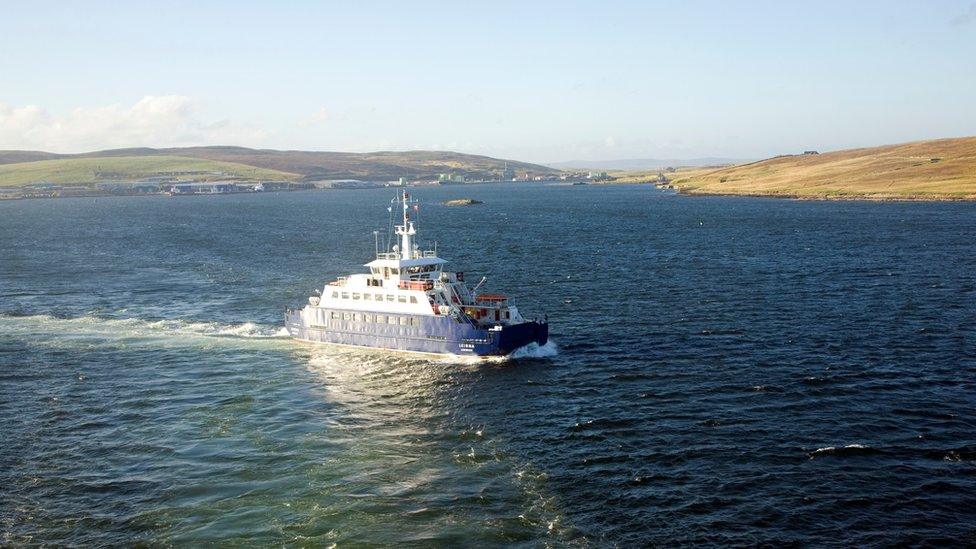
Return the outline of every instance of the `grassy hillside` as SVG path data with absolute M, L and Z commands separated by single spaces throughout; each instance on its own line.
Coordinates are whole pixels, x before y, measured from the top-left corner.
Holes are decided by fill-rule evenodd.
M 472 178 L 492 178 L 508 164 L 512 169 L 534 175 L 553 174 L 556 170 L 543 166 L 482 156 L 443 151 L 387 151 L 368 153 L 353 153 L 259 150 L 236 147 L 196 147 L 198 148 L 166 149 L 168 153 L 215 160 L 238 162 L 256 166 L 302 174 L 309 178 L 347 178 L 389 180 L 401 177 L 416 178 L 436 178 L 439 173 L 453 173 Z
M 0 150 L 0 164 L 18 163 L 61 158 L 65 155 L 36 151 L 6 150 Z
M 0 169 L 11 163 L 26 163 L 29 159 L 56 162 L 71 160 L 102 161 L 107 163 L 118 158 L 140 158 L 145 163 L 138 166 L 139 175 L 127 175 L 128 179 L 150 175 L 152 161 L 171 162 L 168 158 L 181 158 L 182 163 L 192 159 L 206 162 L 229 163 L 297 175 L 307 180 L 351 178 L 373 180 L 391 180 L 403 177 L 414 179 L 432 179 L 443 173 L 451 173 L 477 179 L 490 179 L 496 177 L 506 165 L 520 173 L 526 172 L 533 176 L 554 174 L 558 171 L 544 166 L 483 156 L 441 151 L 419 151 L 358 153 L 260 150 L 239 147 L 190 147 L 163 149 L 141 148 L 111 150 L 73 155 L 59 155 L 30 151 L 0 151 Z M 0 170 L 0 185 L 11 185 L 26 182 L 22 177 L 9 179 Z M 44 176 L 49 168 L 58 164 L 37 167 L 39 176 Z M 158 171 L 171 171 L 166 165 L 159 166 Z M 66 166 L 95 166 L 92 164 L 70 164 Z M 59 181 L 49 177 L 41 180 L 55 182 Z M 196 164 L 188 169 L 197 169 Z
M 824 199 L 864 198 L 871 199 L 976 199 L 976 137 L 915 142 L 877 147 L 830 152 L 817 155 L 801 155 L 777 157 L 753 163 L 689 174 L 677 174 L 671 178 L 673 186 L 686 193 L 776 196 Z
M 688 177 L 708 173 L 722 168 L 727 166 L 704 166 L 698 167 L 693 166 L 689 167 L 680 167 L 672 172 L 667 172 L 659 169 L 634 171 L 626 170 L 612 171 L 607 174 L 614 178 L 611 183 L 632 184 L 633 183 L 656 183 L 658 178 L 659 174 L 663 173 L 667 178 L 672 179 L 683 177 Z
M 267 180 L 292 180 L 300 178 L 297 174 L 259 168 L 242 164 L 176 156 L 120 156 L 107 158 L 66 158 L 5 164 L 0 165 L 0 186 L 18 186 L 31 183 L 45 182 L 63 184 L 90 184 L 101 181 L 124 180 L 129 181 L 156 175 L 169 175 L 180 178 L 211 179 L 215 180 L 230 177 Z

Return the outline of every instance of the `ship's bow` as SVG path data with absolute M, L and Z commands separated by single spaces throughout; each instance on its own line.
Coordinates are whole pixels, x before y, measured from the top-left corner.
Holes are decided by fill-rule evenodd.
M 493 354 L 506 355 L 518 349 L 534 343 L 542 346 L 546 344 L 548 340 L 548 322 L 531 321 L 504 327 L 503 329 L 498 332 L 497 341 Z

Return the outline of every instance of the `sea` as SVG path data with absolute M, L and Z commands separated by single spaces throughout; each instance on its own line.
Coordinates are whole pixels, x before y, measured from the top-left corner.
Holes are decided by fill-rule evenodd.
M 331 278 L 361 271 L 387 233 L 393 188 L 179 197 L 78 198 L 0 202 L 0 545 L 607 547 L 698 545 L 874 546 L 976 544 L 976 207 L 973 203 L 813 201 L 742 197 L 692 197 L 641 185 L 575 186 L 510 184 L 414 188 L 420 238 L 471 280 L 510 295 L 527 318 L 549 316 L 552 340 L 502 360 L 427 357 L 297 343 L 283 332 L 283 309 L 302 303 Z M 485 204 L 450 208 L 441 202 L 471 197 Z

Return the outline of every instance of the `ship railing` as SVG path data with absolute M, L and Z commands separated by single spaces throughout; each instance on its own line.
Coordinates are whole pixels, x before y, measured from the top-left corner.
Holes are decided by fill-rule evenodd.
M 347 282 L 348 278 L 349 277 L 338 277 L 336 280 L 329 282 L 329 285 L 334 286 L 345 286 Z
M 463 308 L 459 308 L 459 316 L 462 320 L 464 322 L 474 327 L 478 326 L 476 323 L 474 318 L 471 318 Z
M 376 254 L 376 258 L 378 259 L 395 260 L 400 259 L 399 253 L 395 252 L 381 252 Z
M 491 293 L 476 294 L 473 300 L 477 303 L 490 303 L 503 304 L 508 302 L 508 298 L 505 294 Z
M 434 288 L 434 282 L 430 280 L 401 280 L 397 286 L 401 289 L 428 291 Z

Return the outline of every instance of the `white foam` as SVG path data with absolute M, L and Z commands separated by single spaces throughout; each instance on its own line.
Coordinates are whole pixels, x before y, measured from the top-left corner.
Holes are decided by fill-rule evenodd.
M 229 324 L 214 322 L 195 322 L 177 319 L 149 320 L 134 318 L 103 318 L 92 316 L 60 318 L 47 315 L 13 316 L 0 314 L 0 325 L 6 333 L 23 334 L 35 342 L 47 342 L 57 345 L 68 345 L 72 342 L 83 342 L 87 344 L 119 342 L 130 343 L 134 340 L 184 339 L 189 338 L 224 339 L 239 338 L 270 339 L 285 338 L 289 335 L 283 327 L 256 324 L 252 322 Z
M 530 358 L 548 358 L 558 355 L 558 348 L 555 342 L 549 339 L 546 344 L 541 346 L 536 343 L 532 343 L 513 352 L 509 357 L 513 359 Z
M 823 447 L 815 450 L 809 454 L 812 459 L 819 456 L 826 455 L 834 455 L 844 451 L 845 450 L 870 450 L 870 447 L 859 443 L 853 443 L 839 448 L 834 446 Z
M 496 356 L 454 355 L 444 355 L 440 357 L 435 357 L 431 355 L 433 361 L 443 363 L 453 364 L 472 365 L 476 366 L 487 363 L 504 363 L 514 360 L 532 358 L 548 358 L 558 355 L 558 348 L 553 340 L 549 340 L 545 345 L 541 346 L 535 343 L 519 348 L 508 355 Z

